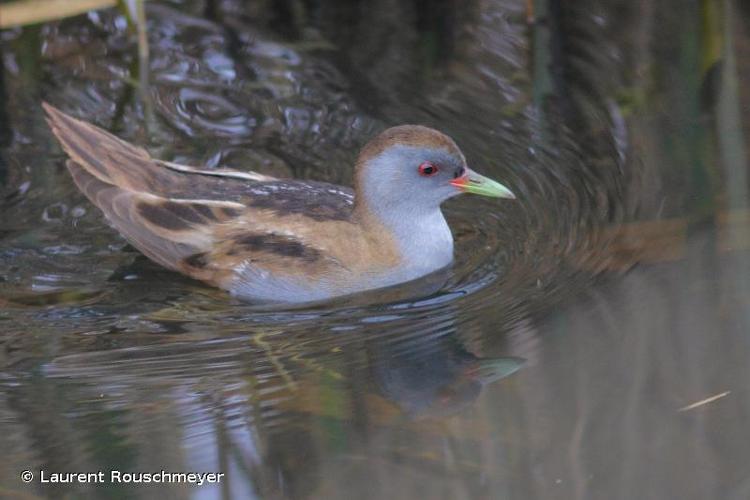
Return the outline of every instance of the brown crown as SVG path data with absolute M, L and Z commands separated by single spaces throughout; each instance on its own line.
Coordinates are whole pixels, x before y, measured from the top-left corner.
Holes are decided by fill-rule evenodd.
M 358 163 L 361 165 L 373 158 L 392 146 L 399 145 L 441 149 L 446 150 L 449 154 L 461 157 L 462 155 L 459 148 L 451 138 L 444 134 L 436 130 L 420 125 L 401 125 L 387 129 L 371 140 L 363 147 L 359 154 Z

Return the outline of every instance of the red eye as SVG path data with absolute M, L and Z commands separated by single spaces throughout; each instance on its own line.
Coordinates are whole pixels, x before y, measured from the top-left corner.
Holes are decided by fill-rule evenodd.
M 420 164 L 419 169 L 419 175 L 427 177 L 432 176 L 438 172 L 438 167 L 432 163 L 427 161 Z

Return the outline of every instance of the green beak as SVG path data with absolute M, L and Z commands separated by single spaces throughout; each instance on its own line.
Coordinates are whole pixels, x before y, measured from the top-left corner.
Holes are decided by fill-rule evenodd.
M 450 183 L 464 192 L 469 193 L 498 198 L 516 199 L 515 195 L 506 187 L 499 183 L 493 180 L 483 176 L 467 168 L 464 175 L 451 181 Z
M 480 359 L 476 365 L 472 367 L 470 376 L 483 384 L 491 383 L 506 377 L 521 369 L 526 362 L 525 358 L 511 357 L 503 357 L 501 358 L 492 358 Z

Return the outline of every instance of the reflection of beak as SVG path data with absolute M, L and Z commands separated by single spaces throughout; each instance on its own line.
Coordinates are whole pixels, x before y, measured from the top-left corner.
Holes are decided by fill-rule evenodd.
M 506 187 L 499 183 L 493 180 L 483 176 L 467 168 L 464 175 L 451 181 L 449 183 L 464 192 L 491 197 L 501 198 L 516 199 L 515 195 Z
M 516 372 L 525 364 L 526 360 L 522 358 L 514 357 L 502 357 L 500 358 L 493 358 L 481 359 L 470 367 L 464 374 L 472 379 L 478 381 L 483 385 L 491 383 L 506 377 Z

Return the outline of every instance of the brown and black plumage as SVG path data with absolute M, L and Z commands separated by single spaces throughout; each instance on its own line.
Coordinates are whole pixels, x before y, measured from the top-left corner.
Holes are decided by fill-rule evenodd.
M 251 300 L 298 302 L 321 299 L 408 281 L 449 264 L 452 257 L 452 238 L 438 207 L 441 201 L 462 191 L 470 191 L 471 172 L 465 167 L 463 156 L 450 138 L 432 129 L 407 125 L 386 130 L 363 149 L 357 164 L 355 191 L 328 183 L 280 179 L 231 169 L 201 169 L 153 159 L 145 150 L 128 143 L 91 124 L 72 117 L 45 103 L 49 126 L 70 158 L 66 164 L 77 186 L 132 245 L 159 264 Z M 417 171 L 427 162 L 449 172 L 445 183 L 427 183 Z M 420 248 L 420 255 L 409 254 Z

